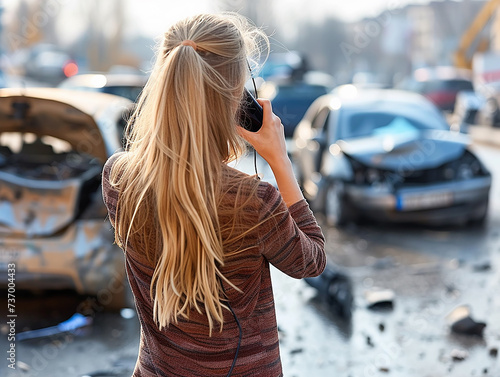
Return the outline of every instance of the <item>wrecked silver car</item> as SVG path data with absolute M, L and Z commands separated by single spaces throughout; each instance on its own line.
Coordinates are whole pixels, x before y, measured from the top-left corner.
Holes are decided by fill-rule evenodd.
M 124 115 L 130 111 L 132 103 L 124 98 L 100 93 L 84 93 L 59 89 L 31 88 L 27 89 L 0 89 L 0 271 L 7 271 L 7 264 L 16 263 L 16 287 L 20 289 L 73 289 L 82 294 L 96 295 L 104 306 L 121 306 L 127 293 L 123 284 L 125 272 L 123 254 L 114 243 L 114 237 L 109 222 L 105 221 L 107 212 L 102 199 L 100 177 L 103 165 L 109 156 L 121 147 L 122 130 L 126 121 Z
M 418 94 L 392 90 L 359 89 L 351 85 L 337 88 L 334 93 L 321 97 L 313 103 L 294 133 L 293 154 L 297 177 L 312 208 L 324 212 L 328 222 L 333 225 L 341 225 L 364 218 L 400 222 L 415 222 L 437 225 L 464 224 L 468 222 L 482 223 L 487 217 L 491 176 L 485 167 L 468 146 L 469 139 L 465 135 L 450 131 L 444 118 L 434 105 Z

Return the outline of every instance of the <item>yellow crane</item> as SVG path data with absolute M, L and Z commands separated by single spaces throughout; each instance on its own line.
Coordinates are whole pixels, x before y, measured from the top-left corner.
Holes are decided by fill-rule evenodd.
M 458 48 L 454 54 L 454 65 L 458 68 L 472 69 L 472 58 L 469 58 L 467 53 L 473 42 L 474 42 L 478 35 L 484 28 L 496 11 L 499 12 L 500 4 L 500 0 L 490 0 L 484 5 L 462 37 Z M 489 40 L 484 39 L 479 42 L 477 52 L 483 52 L 487 50 L 489 46 Z M 500 13 L 497 13 L 497 17 L 500 17 Z M 499 22 L 494 24 L 498 27 Z M 500 35 L 500 30 L 498 32 Z

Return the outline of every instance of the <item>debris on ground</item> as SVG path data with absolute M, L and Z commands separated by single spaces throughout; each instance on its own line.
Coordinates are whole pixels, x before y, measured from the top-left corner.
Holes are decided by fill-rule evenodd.
M 364 295 L 367 303 L 367 307 L 370 309 L 393 309 L 393 303 L 395 298 L 395 294 L 393 290 L 388 289 L 376 288 L 370 289 L 372 290 L 365 291 Z
M 478 272 L 483 272 L 490 271 L 492 267 L 490 261 L 481 261 L 483 262 L 479 262 L 473 265 L 473 271 Z
M 352 314 L 353 298 L 353 290 L 351 280 L 348 276 L 334 268 L 327 266 L 323 273 L 317 277 L 307 278 L 304 279 L 307 284 L 317 289 L 321 298 L 331 307 L 335 310 L 336 314 L 342 318 L 346 319 L 350 319 Z
M 498 355 L 498 348 L 494 347 L 492 348 L 490 348 L 489 353 L 490 356 L 496 358 Z
M 16 363 L 18 368 L 24 372 L 28 372 L 31 368 L 28 364 L 22 361 L 17 361 Z
M 17 339 L 21 341 L 46 337 L 57 335 L 69 332 L 73 332 L 87 326 L 91 325 L 93 321 L 92 317 L 83 316 L 82 314 L 76 313 L 71 317 L 67 320 L 60 323 L 58 325 L 40 329 L 27 331 L 17 334 Z
M 366 344 L 371 347 L 374 347 L 375 346 L 370 336 L 366 336 Z
M 458 349 L 453 349 L 450 354 L 451 357 L 453 361 L 461 361 L 465 360 L 468 356 L 469 355 L 467 351 Z
M 486 323 L 480 322 L 475 321 L 471 316 L 471 311 L 469 306 L 464 305 L 456 308 L 446 317 L 450 325 L 451 331 L 458 334 L 482 336 L 484 328 L 486 327 Z

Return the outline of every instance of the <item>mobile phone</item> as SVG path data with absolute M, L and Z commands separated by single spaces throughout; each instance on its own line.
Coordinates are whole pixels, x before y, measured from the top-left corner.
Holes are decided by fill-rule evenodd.
M 248 130 L 252 132 L 256 132 L 260 130 L 263 120 L 263 110 L 261 106 L 245 87 L 243 97 L 240 109 L 239 118 L 239 125 Z

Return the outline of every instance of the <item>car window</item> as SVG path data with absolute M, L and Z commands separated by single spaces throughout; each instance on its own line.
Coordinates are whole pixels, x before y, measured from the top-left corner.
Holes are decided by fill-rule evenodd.
M 473 86 L 471 82 L 466 80 L 447 80 L 445 84 L 445 88 L 455 91 L 466 90 L 473 90 Z
M 412 118 L 398 114 L 377 112 L 363 112 L 361 113 L 352 113 L 344 115 L 343 118 L 339 138 L 344 139 L 366 137 L 375 135 L 411 133 L 426 129 L 443 129 L 434 123 L 424 123 Z
M 473 86 L 471 82 L 467 80 L 459 79 L 451 79 L 449 80 L 434 80 L 423 82 L 421 83 L 421 87 L 418 91 L 424 94 L 436 91 L 452 91 L 469 90 L 473 90 Z

